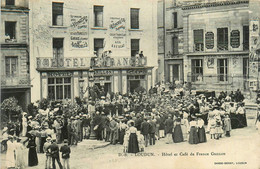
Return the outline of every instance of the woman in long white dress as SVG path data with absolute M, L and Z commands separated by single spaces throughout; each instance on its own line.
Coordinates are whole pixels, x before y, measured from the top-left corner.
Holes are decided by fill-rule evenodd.
M 28 114 L 24 112 L 23 114 L 22 123 L 22 128 L 23 126 L 22 131 L 22 136 L 26 136 L 27 130 L 27 121 L 26 114 Z
M 20 169 L 26 168 L 25 167 L 25 153 L 26 155 L 25 151 L 25 148 L 21 142 L 20 143 L 21 139 L 19 138 L 17 139 L 16 148 L 16 167 Z
M 6 160 L 6 167 L 7 169 L 10 168 L 15 168 L 15 154 L 16 144 L 14 143 L 13 136 L 9 136 L 8 138 L 7 145 Z

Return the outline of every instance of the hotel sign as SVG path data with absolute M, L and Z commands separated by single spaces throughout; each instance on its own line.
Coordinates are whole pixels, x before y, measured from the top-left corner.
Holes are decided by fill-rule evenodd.
M 134 58 L 128 57 L 113 57 L 115 58 L 109 57 L 103 57 L 105 58 L 97 57 L 71 57 L 58 59 L 50 58 L 42 58 L 40 57 L 36 59 L 37 64 L 37 68 L 78 68 L 101 67 L 99 68 L 106 67 L 139 67 L 146 66 L 147 62 L 147 58 L 146 57 L 142 58 L 138 58 L 132 57 Z

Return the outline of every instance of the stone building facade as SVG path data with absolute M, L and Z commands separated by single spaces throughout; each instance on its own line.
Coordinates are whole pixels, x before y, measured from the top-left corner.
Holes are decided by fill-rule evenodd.
M 193 86 L 198 90 L 203 90 L 205 89 L 219 91 L 230 91 L 238 89 L 245 91 L 249 88 L 248 84 L 249 74 L 249 1 L 224 1 L 222 2 L 216 2 L 212 3 L 210 2 L 185 6 L 182 7 L 183 13 L 184 56 L 183 62 L 184 66 L 184 81 L 192 82 Z
M 30 2 L 30 40 L 31 60 L 32 92 L 31 96 L 33 101 L 45 98 L 49 98 L 57 100 L 72 99 L 78 96 L 88 97 L 86 90 L 89 85 L 90 70 L 94 69 L 94 82 L 97 86 L 104 85 L 106 92 L 111 92 L 124 94 L 132 91 L 141 86 L 147 90 L 154 85 L 156 78 L 156 70 L 158 66 L 157 37 L 157 10 L 155 1 L 146 0 L 144 1 L 129 1 L 113 0 L 109 1 L 101 0 L 90 1 L 80 0 L 35 0 Z M 144 54 L 138 55 L 142 50 Z
M 18 100 L 18 104 L 23 107 L 24 112 L 26 109 L 29 102 L 30 104 L 30 90 L 31 86 L 30 79 L 30 72 L 29 68 L 30 66 L 29 41 L 29 17 L 28 0 L 2 0 L 1 3 L 1 100 L 14 96 Z

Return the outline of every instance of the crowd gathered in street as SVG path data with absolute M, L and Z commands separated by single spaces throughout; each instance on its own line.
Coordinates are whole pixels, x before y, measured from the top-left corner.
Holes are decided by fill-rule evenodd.
M 122 144 L 122 150 L 126 153 L 136 153 L 144 151 L 146 147 L 155 145 L 158 140 L 165 138 L 167 144 L 185 142 L 192 144 L 197 144 L 207 142 L 207 138 L 218 140 L 224 137 L 228 137 L 232 136 L 232 130 L 238 128 L 242 128 L 247 126 L 246 113 L 243 94 L 238 90 L 230 93 L 222 92 L 216 97 L 214 92 L 210 95 L 192 93 L 187 83 L 178 85 L 173 89 L 168 85 L 162 84 L 157 85 L 149 90 L 149 92 L 137 92 L 125 95 L 108 93 L 99 96 L 94 99 L 90 98 L 84 111 L 69 116 L 64 113 L 64 107 L 66 107 L 66 103 L 60 103 L 56 104 L 54 109 L 38 110 L 40 112 L 34 116 L 28 116 L 26 112 L 23 113 L 21 119 L 16 122 L 10 122 L 3 130 L 3 138 L 2 145 L 7 146 L 6 157 L 6 164 L 7 168 L 11 167 L 22 168 L 26 166 L 23 153 L 27 147 L 29 149 L 28 160 L 28 165 L 33 166 L 38 165 L 37 153 L 45 153 L 46 157 L 45 168 L 56 168 L 55 163 L 56 161 L 60 168 L 69 168 L 69 161 L 71 152 L 70 147 L 75 146 L 84 140 L 93 139 L 99 140 L 105 142 L 109 142 L 113 145 L 118 144 Z M 26 138 L 21 142 L 21 138 Z M 62 159 L 60 161 L 60 152 Z

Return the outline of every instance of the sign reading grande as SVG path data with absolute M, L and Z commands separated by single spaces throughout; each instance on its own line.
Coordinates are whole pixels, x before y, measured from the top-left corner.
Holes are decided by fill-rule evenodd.
M 52 58 L 43 58 L 41 57 L 36 59 L 37 67 L 38 68 L 79 68 L 100 67 L 133 67 L 146 66 L 147 62 L 147 58 L 145 57 L 141 58 L 129 57 L 114 57 L 116 58 L 108 57 L 72 57 L 56 59 Z

